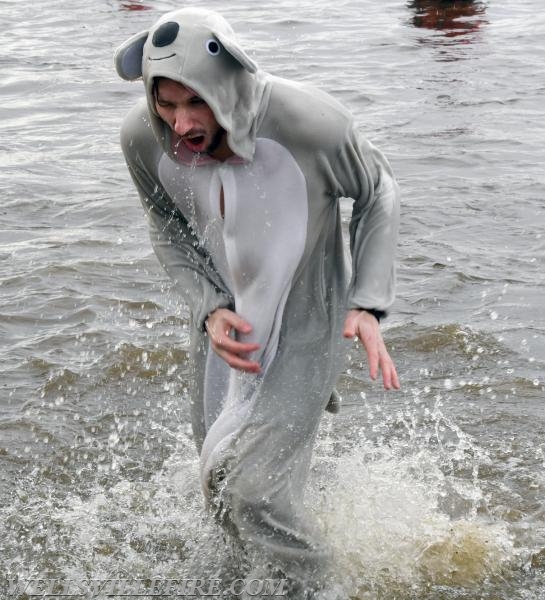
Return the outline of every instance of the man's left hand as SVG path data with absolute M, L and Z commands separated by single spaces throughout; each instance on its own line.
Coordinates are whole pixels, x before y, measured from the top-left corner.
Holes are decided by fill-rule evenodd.
M 348 311 L 344 326 L 343 336 L 349 338 L 358 337 L 366 350 L 368 360 L 370 377 L 374 380 L 377 378 L 379 367 L 382 373 L 384 388 L 388 390 L 393 388 L 400 389 L 399 380 L 394 363 L 387 350 L 382 337 L 378 320 L 372 314 L 361 309 L 352 309 Z

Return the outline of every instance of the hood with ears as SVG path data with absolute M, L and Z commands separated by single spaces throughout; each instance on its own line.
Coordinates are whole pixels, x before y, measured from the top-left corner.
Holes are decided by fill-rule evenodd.
M 215 12 L 193 8 L 183 8 L 163 15 L 150 29 L 132 36 L 115 51 L 115 63 L 118 74 L 125 80 L 143 78 L 153 128 L 156 136 L 168 154 L 173 157 L 171 130 L 157 115 L 153 94 L 153 78 L 166 77 L 189 87 L 207 102 L 221 127 L 226 130 L 229 147 L 237 155 L 246 160 L 252 160 L 255 147 L 256 118 L 265 88 L 265 75 L 239 45 L 232 29 L 225 19 Z

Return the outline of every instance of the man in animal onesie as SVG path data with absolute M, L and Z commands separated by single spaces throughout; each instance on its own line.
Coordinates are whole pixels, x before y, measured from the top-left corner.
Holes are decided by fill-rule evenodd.
M 190 310 L 194 383 L 191 393 L 192 427 L 200 458 L 202 487 L 209 506 L 230 534 L 273 566 L 291 572 L 319 573 L 330 560 L 328 550 L 305 513 L 302 500 L 315 438 L 323 409 L 333 406 L 335 382 L 342 369 L 350 338 L 358 337 L 366 349 L 372 379 L 381 371 L 385 389 L 400 387 L 395 368 L 380 334 L 379 319 L 394 302 L 394 261 L 399 215 L 397 186 L 385 157 L 357 132 L 350 114 L 334 99 L 320 90 L 264 73 L 240 47 L 229 24 L 217 13 L 189 7 L 165 14 L 148 30 L 134 35 L 117 49 L 115 60 L 118 75 L 127 80 L 143 79 L 146 95 L 129 113 L 122 127 L 122 145 L 128 167 L 148 216 L 153 247 L 162 265 L 177 284 Z M 349 228 L 352 263 L 351 279 L 345 262 L 339 201 L 342 196 L 355 200 Z

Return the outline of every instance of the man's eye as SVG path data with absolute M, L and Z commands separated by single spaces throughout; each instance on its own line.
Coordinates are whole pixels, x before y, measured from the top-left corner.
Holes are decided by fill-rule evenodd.
M 198 97 L 193 97 L 191 100 L 191 104 L 195 104 L 200 105 L 205 104 L 204 100 L 202 98 Z

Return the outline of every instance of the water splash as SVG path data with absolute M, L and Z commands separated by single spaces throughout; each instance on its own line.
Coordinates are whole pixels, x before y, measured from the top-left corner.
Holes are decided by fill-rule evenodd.
M 108 487 L 95 486 L 86 496 L 71 490 L 65 495 L 42 481 L 37 495 L 20 491 L 13 506 L 3 508 L 4 535 L 2 571 L 20 579 L 39 576 L 78 580 L 89 578 L 127 577 L 150 578 L 154 576 L 182 578 L 211 576 L 224 559 L 220 533 L 211 523 L 203 508 L 193 444 L 181 428 L 177 435 L 179 449 L 149 481 L 131 481 L 123 479 Z
M 441 493 L 449 486 L 433 452 L 425 450 L 403 457 L 398 456 L 398 449 L 377 448 L 364 443 L 346 456 L 340 458 L 336 467 L 336 480 L 330 490 L 315 508 L 327 537 L 333 545 L 336 559 L 335 570 L 347 593 L 356 594 L 356 598 L 368 598 L 371 592 L 387 597 L 396 589 L 400 591 L 433 585 L 463 586 L 476 587 L 488 577 L 499 574 L 503 568 L 515 555 L 511 538 L 504 524 L 469 518 L 453 519 L 440 508 Z M 417 473 L 425 473 L 424 479 Z
M 368 433 L 351 427 L 345 434 L 348 443 L 344 445 L 337 432 L 321 439 L 314 467 L 315 475 L 309 496 L 309 502 L 335 552 L 334 577 L 351 598 L 364 599 L 417 597 L 433 587 L 445 586 L 450 590 L 466 588 L 475 592 L 492 580 L 501 578 L 505 570 L 516 568 L 522 559 L 507 522 L 488 517 L 488 500 L 480 486 L 479 469 L 491 462 L 485 452 L 441 412 L 440 397 L 432 410 L 421 407 L 399 413 L 373 426 L 380 434 L 381 425 L 388 425 L 389 438 L 368 439 Z M 370 419 L 377 422 L 377 407 Z
M 442 414 L 437 403 L 436 410 L 414 415 L 416 426 L 402 413 L 389 425 L 394 434 L 377 444 L 352 429 L 344 434 L 357 440 L 345 451 L 342 435 L 330 435 L 329 426 L 343 417 L 328 417 L 320 440 L 308 492 L 308 503 L 333 549 L 335 581 L 352 600 L 378 600 L 396 598 L 423 598 L 424 591 L 439 585 L 451 591 L 461 587 L 476 591 L 517 563 L 519 558 L 506 523 L 485 518 L 479 508 L 486 504 L 476 474 L 487 458 L 471 440 Z M 156 471 L 139 480 L 112 467 L 82 491 L 72 484 L 65 488 L 50 481 L 48 473 L 34 473 L 21 487 L 13 503 L 3 509 L 3 571 L 22 579 L 39 574 L 67 579 L 121 577 L 146 578 L 237 577 L 242 575 L 220 532 L 204 509 L 199 483 L 198 461 L 187 425 L 182 423 L 175 431 L 162 431 L 170 436 L 171 453 Z M 117 440 L 111 440 L 110 455 L 116 457 Z M 127 436 L 122 428 L 119 437 Z

